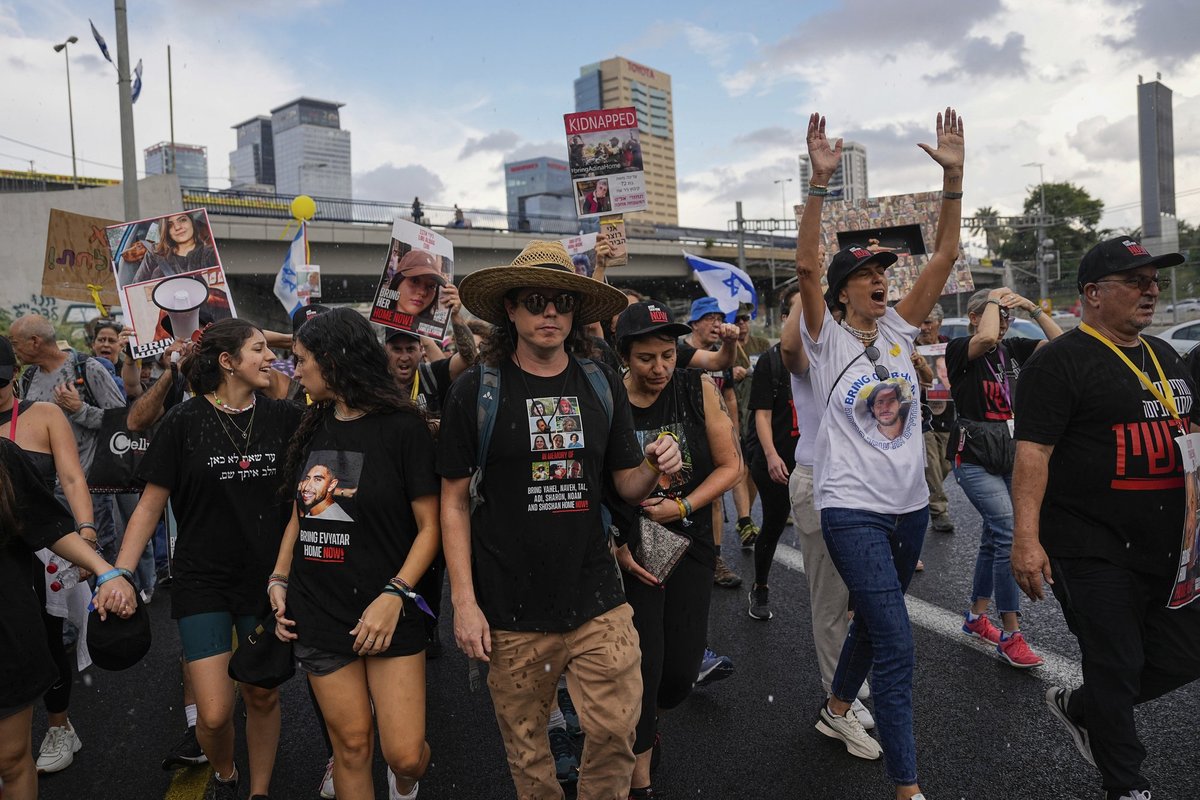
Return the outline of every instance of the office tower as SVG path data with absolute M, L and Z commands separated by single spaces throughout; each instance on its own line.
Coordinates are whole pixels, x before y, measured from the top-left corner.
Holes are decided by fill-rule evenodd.
M 160 142 L 144 150 L 145 174 L 152 175 L 176 173 L 182 189 L 194 189 L 204 191 L 209 189 L 207 153 L 206 147 L 179 143 Z
M 351 133 L 340 128 L 339 108 L 344 104 L 303 97 L 271 110 L 271 128 L 274 148 L 274 176 L 277 193 L 286 195 L 307 194 L 312 196 L 348 199 L 352 197 L 351 160 Z
M 668 226 L 678 225 L 678 207 L 671 86 L 670 75 L 620 57 L 610 59 L 582 67 L 575 83 L 576 112 L 633 106 L 637 111 L 648 203 L 648 209 L 633 216 L 635 220 Z
M 855 201 L 869 198 L 867 167 L 867 152 L 865 146 L 856 142 L 844 141 L 841 162 L 829 182 L 830 198 Z M 800 154 L 799 159 L 799 172 L 801 192 L 805 192 L 811 179 L 811 168 L 807 154 Z
M 1158 80 L 1144 84 L 1139 75 L 1137 92 L 1142 225 L 1144 239 L 1161 237 L 1174 229 L 1173 220 L 1164 224 L 1164 216 L 1175 217 L 1175 195 L 1172 91 Z
M 565 160 L 549 157 L 538 157 L 504 164 L 509 229 L 538 232 L 540 223 L 546 219 L 576 220 L 576 215 L 569 166 Z M 563 231 L 563 225 L 552 226 L 553 231 Z
M 260 115 L 232 127 L 237 133 L 237 150 L 230 152 L 230 164 L 229 168 L 231 188 L 249 191 L 275 192 L 275 162 L 271 118 Z

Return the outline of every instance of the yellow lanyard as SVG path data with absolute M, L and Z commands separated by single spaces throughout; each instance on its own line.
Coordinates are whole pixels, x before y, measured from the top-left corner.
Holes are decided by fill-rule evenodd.
M 1157 399 L 1176 421 L 1180 421 L 1179 415 L 1172 390 L 1159 361 L 1152 348 L 1139 335 L 1138 342 L 1149 351 L 1152 362 L 1157 372 L 1161 386 L 1166 393 L 1165 397 L 1153 383 L 1152 383 L 1144 372 L 1136 367 L 1128 357 L 1112 342 L 1087 323 L 1083 323 L 1078 327 L 1085 333 L 1103 343 L 1118 356 L 1139 379 L 1150 393 Z
M 414 369 L 414 376 L 410 392 L 410 400 L 415 404 L 420 393 L 419 388 L 420 375 L 419 366 Z

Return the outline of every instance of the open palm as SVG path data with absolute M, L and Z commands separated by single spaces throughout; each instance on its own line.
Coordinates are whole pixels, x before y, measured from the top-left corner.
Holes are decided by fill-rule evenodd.
M 962 169 L 964 162 L 964 152 L 963 120 L 952 107 L 947 107 L 944 112 L 938 112 L 936 124 L 936 150 L 923 143 L 917 145 L 945 169 Z
M 808 125 L 806 138 L 809 156 L 813 174 L 830 174 L 840 165 L 842 152 L 842 138 L 837 139 L 831 147 L 826 134 L 825 129 L 826 119 L 818 113 L 812 113 Z

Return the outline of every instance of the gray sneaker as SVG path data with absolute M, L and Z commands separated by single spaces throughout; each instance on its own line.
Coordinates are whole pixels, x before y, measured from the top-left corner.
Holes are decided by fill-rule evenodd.
M 769 603 L 769 591 L 767 586 L 761 586 L 755 585 L 750 591 L 748 597 L 749 606 L 748 615 L 752 618 L 758 620 L 769 620 L 774 616 Z
M 1065 726 L 1077 749 L 1086 761 L 1094 767 L 1096 766 L 1090 747 L 1089 735 L 1086 729 L 1072 720 L 1067 711 L 1071 690 L 1052 686 L 1046 690 L 1045 699 L 1052 714 Z
M 847 710 L 845 716 L 835 716 L 828 708 L 827 704 L 822 704 L 819 714 L 819 718 L 815 726 L 817 730 L 828 737 L 840 740 L 844 743 L 849 754 L 867 760 L 879 760 L 882 756 L 881 746 L 869 736 L 855 715 L 853 708 Z

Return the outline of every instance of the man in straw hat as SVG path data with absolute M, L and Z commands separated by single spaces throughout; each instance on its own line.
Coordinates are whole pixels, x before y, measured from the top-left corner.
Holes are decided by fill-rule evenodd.
M 608 477 L 620 499 L 634 505 L 645 499 L 662 473 L 675 474 L 682 466 L 677 442 L 668 436 L 639 447 L 624 385 L 609 368 L 578 356 L 588 341 L 582 327 L 618 314 L 628 303 L 620 291 L 574 272 L 570 258 L 559 242 L 533 241 L 510 264 L 467 274 L 459 288 L 465 308 L 496 326 L 481 354 L 482 364 L 465 373 L 452 389 L 442 419 L 438 470 L 443 478 L 442 530 L 455 610 L 455 636 L 468 657 L 490 662 L 488 682 L 518 797 L 562 798 L 545 728 L 560 674 L 564 672 L 587 738 L 578 783 L 579 798 L 622 798 L 628 793 L 634 764 L 633 740 L 641 702 L 640 649 L 601 515 L 601 493 Z M 562 430 L 568 419 L 584 446 L 558 450 L 539 429 Z M 480 444 L 480 419 L 491 393 L 497 393 L 493 434 Z M 547 475 L 538 466 L 567 458 L 582 463 L 581 470 Z M 473 510 L 474 483 L 482 500 Z

